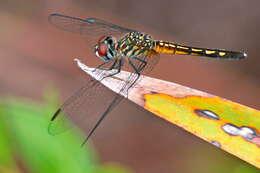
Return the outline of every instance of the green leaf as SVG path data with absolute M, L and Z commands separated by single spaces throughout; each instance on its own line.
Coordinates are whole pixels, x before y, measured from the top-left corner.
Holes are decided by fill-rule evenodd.
M 24 100 L 10 99 L 0 106 L 0 171 L 5 169 L 3 172 L 17 172 L 16 166 L 18 161 L 19 168 L 27 170 L 30 172 L 44 173 L 48 172 L 67 173 L 94 173 L 101 169 L 103 173 L 107 169 L 98 165 L 93 147 L 92 147 L 87 144 L 83 147 L 80 146 L 83 140 L 78 129 L 73 129 L 59 135 L 52 136 L 48 132 L 48 125 L 50 121 L 50 115 L 52 115 L 57 104 L 57 97 L 48 97 L 48 103 L 41 106 L 32 101 Z M 126 172 L 115 167 L 108 170 L 117 170 L 116 172 L 121 173 Z M 8 169 L 13 171 L 6 171 Z

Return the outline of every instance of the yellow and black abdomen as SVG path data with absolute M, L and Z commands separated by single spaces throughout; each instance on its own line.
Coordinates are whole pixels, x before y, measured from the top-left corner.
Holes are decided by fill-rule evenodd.
M 246 53 L 242 52 L 230 51 L 218 49 L 199 48 L 184 46 L 168 42 L 160 41 L 156 41 L 155 48 L 154 48 L 157 53 L 171 54 L 190 55 L 209 57 L 212 58 L 233 59 L 242 59 L 246 57 L 247 56 Z

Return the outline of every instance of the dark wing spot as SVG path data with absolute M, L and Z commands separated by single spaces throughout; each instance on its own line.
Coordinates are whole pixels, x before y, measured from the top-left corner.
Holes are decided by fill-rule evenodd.
M 86 18 L 87 22 L 91 23 L 95 23 L 96 21 L 96 19 L 94 18 L 87 18 L 87 20 Z
M 61 109 L 58 109 L 54 114 L 51 119 L 51 121 L 54 121 L 61 111 Z

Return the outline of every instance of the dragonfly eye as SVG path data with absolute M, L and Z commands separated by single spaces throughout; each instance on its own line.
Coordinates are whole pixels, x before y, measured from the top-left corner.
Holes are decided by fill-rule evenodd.
M 104 43 L 99 43 L 97 47 L 97 52 L 100 57 L 106 56 L 107 54 L 107 45 Z
M 104 61 L 109 61 L 113 59 L 114 59 L 115 51 L 115 41 L 112 37 L 108 36 L 105 36 L 101 37 L 98 41 L 97 46 L 96 44 L 95 50 L 96 56 L 97 56 Z

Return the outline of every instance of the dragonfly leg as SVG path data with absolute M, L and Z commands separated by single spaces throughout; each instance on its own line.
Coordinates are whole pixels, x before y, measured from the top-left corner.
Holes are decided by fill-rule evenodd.
M 123 64 L 123 60 L 121 59 L 120 58 L 118 65 L 117 71 L 113 73 L 109 74 L 106 76 L 102 77 L 102 79 L 100 81 L 108 77 L 111 77 L 121 72 L 121 68 Z M 116 66 L 116 63 L 115 63 L 109 68 L 113 68 L 112 69 Z M 118 62 L 117 59 L 116 62 Z
M 133 57 L 133 59 L 140 61 L 142 64 L 138 69 L 138 70 L 140 73 L 147 64 L 147 62 L 146 61 L 142 59 L 137 57 Z
M 117 63 L 118 60 L 116 59 L 112 65 L 108 68 L 99 68 L 109 63 L 110 62 L 112 61 L 108 61 L 101 64 L 96 67 L 92 72 L 95 72 L 97 69 L 102 70 L 107 70 L 108 71 L 113 69 L 117 69 L 117 67 L 115 67 Z
M 145 69 L 145 67 L 147 64 L 147 62 L 138 58 L 137 60 L 138 60 L 143 64 L 139 65 L 141 66 L 137 68 L 132 62 L 133 61 L 129 60 L 129 63 L 132 67 L 137 75 L 137 76 L 134 80 L 129 87 L 128 86 L 126 93 L 128 98 L 129 89 L 132 88 L 132 87 L 140 77 L 141 74 L 139 73 L 141 72 L 144 67 Z
M 135 73 L 139 74 L 140 73 L 139 68 L 138 69 L 130 59 L 129 62 L 129 63 L 133 69 L 134 69 Z
M 118 61 L 118 59 L 116 59 L 112 65 L 108 70 L 111 70 L 116 68 L 116 65 Z
M 110 62 L 111 61 L 106 62 L 101 64 L 92 71 L 95 72 L 98 68 L 100 70 L 109 71 L 113 69 L 116 69 L 116 67 L 115 67 L 118 61 L 118 59 L 116 59 L 112 65 L 108 68 L 99 68 L 102 66 Z M 100 80 L 103 80 L 104 76 L 103 78 Z
M 106 61 L 108 62 L 105 62 L 97 66 L 92 72 L 94 72 L 98 69 L 104 70 L 106 69 L 99 68 L 109 63 L 111 61 Z

